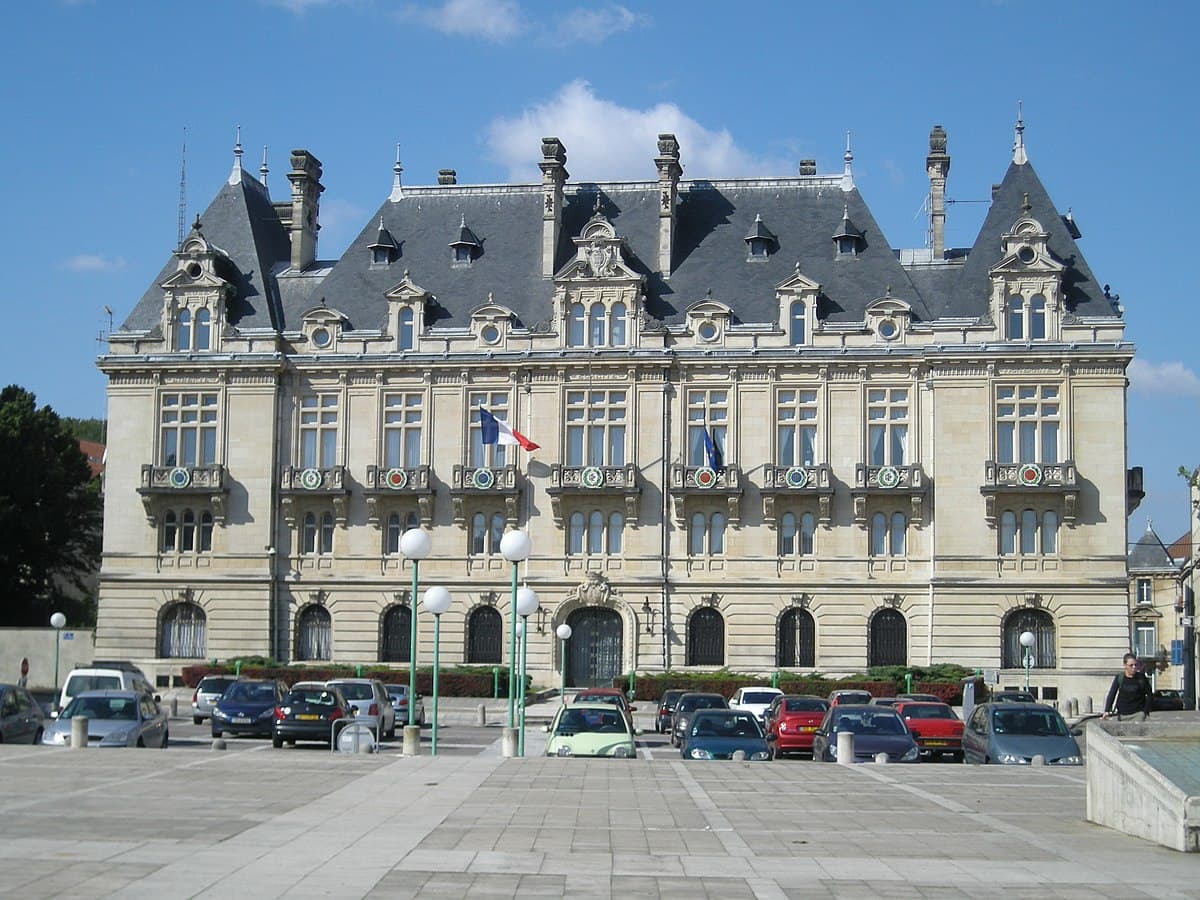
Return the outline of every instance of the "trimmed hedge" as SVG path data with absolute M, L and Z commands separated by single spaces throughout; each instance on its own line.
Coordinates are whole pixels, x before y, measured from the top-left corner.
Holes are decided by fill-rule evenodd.
M 343 665 L 321 666 L 295 666 L 248 664 L 243 663 L 239 675 L 248 678 L 279 679 L 290 685 L 300 681 L 327 681 L 332 679 L 357 677 L 357 667 Z M 445 697 L 491 697 L 493 693 L 493 671 L 491 667 L 457 667 L 439 670 L 439 695 Z M 210 664 L 183 667 L 182 674 L 185 684 L 194 688 L 206 675 L 233 675 L 236 667 L 231 664 Z M 363 666 L 361 677 L 373 678 L 388 683 L 408 684 L 407 668 Z M 416 690 L 425 695 L 432 692 L 432 670 L 417 669 Z M 506 667 L 499 667 L 499 696 L 508 696 L 508 672 Z M 527 676 L 527 689 L 533 680 Z

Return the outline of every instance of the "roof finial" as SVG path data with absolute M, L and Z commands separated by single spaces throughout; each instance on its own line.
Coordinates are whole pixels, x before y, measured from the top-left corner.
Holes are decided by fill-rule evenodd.
M 1028 158 L 1025 150 L 1023 138 L 1024 127 L 1023 118 L 1023 104 L 1020 99 L 1018 102 L 1018 117 L 1015 128 L 1015 134 L 1013 152 L 1013 162 L 1018 165 L 1024 165 L 1028 163 Z
M 1032 205 L 1030 201 L 1028 192 L 1023 192 L 1023 199 L 1021 208 L 1024 214 L 1027 215 L 1032 211 Z
M 396 160 L 393 166 L 394 177 L 392 189 L 389 198 L 390 202 L 397 202 L 403 199 L 403 194 L 401 176 L 403 169 L 400 158 L 400 143 L 396 144 Z
M 267 185 L 269 170 L 267 159 L 267 152 L 268 148 L 264 144 L 263 149 L 262 161 L 259 169 L 260 175 L 260 181 L 266 191 Z M 269 197 L 269 189 L 267 192 Z
M 848 192 L 854 190 L 854 182 L 852 172 L 852 166 L 853 154 L 851 148 L 851 133 L 848 129 L 846 133 L 846 149 L 843 156 L 844 162 L 844 170 L 841 187 L 843 191 Z
M 379 225 L 378 227 L 381 232 L 385 230 L 384 218 L 381 213 L 379 221 Z
M 229 178 L 228 183 L 232 185 L 240 184 L 242 180 L 242 170 L 241 159 L 243 152 L 240 137 L 240 125 L 236 125 L 236 140 L 234 150 L 234 157 L 232 169 Z

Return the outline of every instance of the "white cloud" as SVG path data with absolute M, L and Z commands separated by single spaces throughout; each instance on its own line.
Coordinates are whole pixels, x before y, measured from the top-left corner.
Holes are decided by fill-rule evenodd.
M 602 180 L 649 180 L 656 177 L 653 159 L 657 152 L 657 134 L 667 132 L 675 134 L 680 144 L 681 161 L 689 178 L 711 178 L 754 175 L 787 175 L 793 167 L 788 161 L 759 158 L 738 147 L 727 130 L 712 131 L 687 115 L 673 103 L 661 103 L 646 109 L 627 108 L 597 96 L 587 82 L 577 80 L 562 87 L 556 95 L 527 109 L 513 118 L 497 118 L 488 126 L 487 139 L 491 157 L 507 168 L 509 181 L 537 181 L 542 136 L 560 137 L 567 150 L 567 166 L 573 181 Z
M 447 0 L 439 6 L 434 7 L 411 5 L 402 10 L 399 16 L 400 20 L 419 23 L 447 35 L 477 37 L 496 42 L 503 42 L 513 38 L 525 30 L 519 5 L 515 0 Z
M 611 5 L 604 8 L 581 7 L 570 11 L 558 18 L 554 25 L 553 37 L 563 43 L 601 43 L 609 37 L 630 30 L 641 18 L 623 6 Z
M 1146 394 L 1158 394 L 1200 398 L 1200 377 L 1180 361 L 1157 363 L 1135 358 L 1130 364 L 1127 370 L 1131 388 L 1135 392 Z
M 126 263 L 123 257 L 110 258 L 99 254 L 80 254 L 69 258 L 63 263 L 64 267 L 72 271 L 93 273 L 114 271 L 124 268 Z

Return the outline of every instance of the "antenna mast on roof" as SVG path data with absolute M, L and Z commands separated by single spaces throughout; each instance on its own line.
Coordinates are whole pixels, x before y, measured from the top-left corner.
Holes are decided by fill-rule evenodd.
M 186 209 L 186 127 L 184 127 L 184 133 L 181 158 L 180 188 L 178 206 L 178 220 L 177 229 L 178 233 L 177 248 L 182 245 L 185 233 Z

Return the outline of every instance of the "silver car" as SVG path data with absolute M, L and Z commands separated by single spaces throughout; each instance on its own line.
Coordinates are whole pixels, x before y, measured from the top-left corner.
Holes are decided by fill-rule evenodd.
M 193 723 L 199 725 L 212 716 L 213 709 L 227 688 L 238 679 L 233 675 L 212 675 L 203 677 L 195 689 L 192 700 L 192 707 Z
M 396 717 L 390 698 L 382 683 L 376 680 L 352 678 L 332 680 L 326 683 L 330 686 L 337 687 L 354 709 L 356 721 L 367 725 L 375 731 L 379 739 L 390 739 L 395 737 Z
M 43 734 L 45 715 L 35 699 L 25 688 L 10 684 L 0 684 L 0 743 L 10 744 L 19 743 L 40 743 Z
M 42 740 L 43 745 L 62 747 L 70 745 L 73 717 L 86 717 L 88 722 L 87 743 L 89 747 L 167 747 L 169 742 L 168 716 L 149 695 L 138 691 L 105 690 L 84 692 L 73 698 L 57 719 L 46 728 Z
M 1059 713 L 1049 706 L 1024 702 L 984 703 L 976 707 L 966 722 L 963 733 L 963 758 L 966 763 L 1029 765 L 1035 755 L 1040 755 L 1048 765 L 1082 765 L 1083 758 L 1074 736 Z
M 402 684 L 386 684 L 384 686 L 394 711 L 396 722 L 403 727 L 408 724 L 408 685 Z M 416 693 L 413 714 L 413 722 L 423 728 L 426 723 L 425 707 L 422 694 Z

